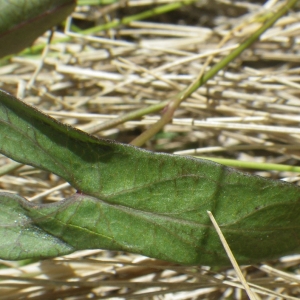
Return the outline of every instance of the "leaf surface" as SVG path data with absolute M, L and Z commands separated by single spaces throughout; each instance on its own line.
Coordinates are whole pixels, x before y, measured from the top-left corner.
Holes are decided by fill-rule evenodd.
M 42 249 L 27 252 L 25 246 L 20 250 L 17 239 L 10 241 L 10 252 L 0 247 L 0 257 L 4 259 L 18 259 L 59 255 L 79 249 L 103 248 L 128 251 L 183 264 L 225 265 L 230 263 L 207 214 L 207 210 L 212 211 L 239 263 L 251 263 L 298 251 L 300 247 L 300 225 L 299 187 L 295 185 L 246 174 L 210 161 L 147 151 L 127 145 L 95 137 L 58 122 L 0 90 L 0 152 L 17 161 L 52 172 L 60 176 L 81 192 L 56 204 L 44 205 L 35 205 L 17 196 L 8 204 L 0 200 L 0 219 L 15 207 L 19 207 L 24 220 L 14 223 L 4 218 L 0 226 L 0 238 L 8 239 L 10 230 L 17 230 L 21 228 L 38 228 L 37 234 L 51 236 L 54 241 L 59 240 L 54 251 Z
M 0 48 L 0 57 L 1 57 L 18 52 L 32 44 L 34 40 L 46 31 L 66 18 L 74 9 L 76 5 L 76 0 L 4 0 L 0 0 L 0 41 L 2 46 Z
M 31 257 L 42 258 L 55 256 L 72 252 L 76 250 L 62 240 L 46 233 L 46 232 L 33 224 L 30 218 L 26 215 L 27 210 L 22 207 L 29 207 L 34 210 L 35 206 L 21 197 L 17 195 L 6 193 L 0 193 L 0 241 L 1 239 L 0 248 L 1 257 L 12 259 L 22 259 L 26 257 Z

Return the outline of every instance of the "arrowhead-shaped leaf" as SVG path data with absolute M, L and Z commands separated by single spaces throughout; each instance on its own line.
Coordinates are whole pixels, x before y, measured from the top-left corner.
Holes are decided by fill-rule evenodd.
M 6 55 L 18 52 L 32 44 L 34 40 L 46 31 L 63 20 L 72 12 L 76 5 L 76 0 L 0 0 L 0 41 L 1 45 L 0 50 L 0 57 L 6 56 Z
M 207 210 L 212 211 L 220 226 L 235 256 L 240 263 L 248 263 L 273 258 L 300 250 L 300 222 L 299 187 L 291 184 L 248 175 L 209 161 L 146 151 L 131 146 L 97 138 L 58 122 L 11 96 L 0 91 L 0 152 L 17 161 L 50 171 L 62 177 L 78 190 L 82 192 L 56 204 L 44 205 L 35 205 L 19 197 L 2 194 L 0 198 L 0 240 L 3 245 L 0 249 L 0 259 L 20 259 L 32 257 L 42 257 L 65 254 L 76 249 L 100 248 L 124 250 L 183 264 L 198 264 L 221 265 L 229 262 L 207 214 Z M 39 237 L 47 237 L 46 247 L 36 246 L 35 239 Z M 19 235 L 21 229 L 35 234 Z

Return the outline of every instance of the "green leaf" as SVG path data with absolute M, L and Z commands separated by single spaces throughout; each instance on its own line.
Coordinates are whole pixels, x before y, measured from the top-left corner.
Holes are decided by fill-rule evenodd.
M 0 0 L 0 41 L 2 46 L 0 48 L 0 57 L 1 57 L 18 52 L 32 44 L 34 40 L 46 31 L 66 18 L 74 9 L 76 5 L 76 0 L 15 0 Z
M 59 255 L 79 249 L 88 249 L 101 248 L 128 251 L 183 264 L 225 265 L 230 263 L 207 214 L 207 210 L 212 211 L 239 263 L 249 263 L 274 258 L 300 250 L 300 207 L 299 202 L 300 188 L 296 185 L 249 175 L 210 161 L 147 151 L 135 147 L 97 138 L 58 122 L 0 90 L 0 152 L 17 161 L 53 172 L 66 180 L 80 192 L 67 199 L 56 204 L 46 205 L 34 205 L 18 197 L 7 203 L 5 194 L 0 202 L 0 237 L 4 240 L 9 239 L 10 250 L 5 247 L 0 248 L 0 257 L 4 259 L 19 259 Z M 24 237 L 23 246 L 19 247 L 19 231 L 22 227 L 34 232 L 36 236 L 48 234 L 49 244 L 53 243 L 57 246 L 52 250 L 35 246 L 35 240 L 29 235 Z M 17 209 L 21 219 L 17 222 L 13 222 L 13 217 L 4 217 Z M 16 233 L 10 239 L 11 231 Z
M 55 256 L 69 253 L 77 250 L 60 239 L 48 234 L 43 230 L 33 224 L 30 218 L 26 215 L 27 211 L 23 207 L 23 206 L 29 209 L 37 209 L 33 204 L 16 195 L 7 193 L 0 193 L 0 241 L 1 239 L 0 248 L 1 257 L 15 260 L 22 259 L 25 257 L 32 257 L 41 258 Z

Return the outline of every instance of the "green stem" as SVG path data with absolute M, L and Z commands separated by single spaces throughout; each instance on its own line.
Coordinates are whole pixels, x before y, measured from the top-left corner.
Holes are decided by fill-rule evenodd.
M 291 0 L 275 13 L 255 32 L 244 42 L 237 48 L 232 51 L 229 55 L 224 58 L 219 62 L 209 69 L 210 70 L 203 75 L 199 76 L 188 88 L 178 94 L 173 101 L 171 101 L 167 108 L 164 115 L 155 124 L 132 141 L 131 144 L 137 146 L 141 146 L 148 140 L 161 130 L 173 117 L 173 113 L 180 104 L 183 101 L 215 75 L 241 54 L 244 50 L 248 48 L 268 29 L 282 16 L 291 8 L 297 3 L 297 0 Z
M 120 20 L 115 20 L 111 22 L 94 27 L 93 28 L 82 31 L 79 33 L 85 34 L 89 34 L 101 31 L 104 31 L 113 28 L 115 28 L 121 25 L 127 25 L 131 22 L 145 19 L 165 13 L 181 8 L 183 6 L 189 5 L 196 1 L 197 0 L 189 0 L 187 1 L 177 2 L 169 4 L 159 6 L 131 16 L 127 16 L 123 18 Z
M 148 114 L 154 113 L 163 109 L 170 101 L 171 100 L 165 100 L 163 102 L 139 109 L 126 114 L 120 116 L 114 119 L 97 124 L 93 125 L 87 129 L 85 130 L 90 133 L 94 133 L 111 128 L 115 127 L 128 121 L 138 119 Z
M 227 166 L 240 168 L 244 168 L 262 170 L 267 171 L 294 172 L 299 173 L 300 171 L 300 167 L 287 165 L 268 163 L 260 163 L 252 162 L 240 161 L 232 159 L 216 158 L 211 157 L 195 156 L 196 157 L 202 159 L 210 160 Z
M 77 3 L 78 6 L 82 6 L 91 5 L 89 6 L 96 5 L 107 5 L 112 4 L 117 2 L 119 0 L 78 0 Z
M 155 8 L 147 10 L 141 13 L 130 16 L 126 16 L 120 20 L 117 20 L 104 24 L 91 28 L 77 32 L 77 33 L 85 35 L 92 34 L 102 31 L 117 27 L 121 25 L 127 25 L 131 22 L 141 20 L 155 16 L 172 11 L 178 9 L 183 6 L 189 5 L 198 0 L 187 0 L 185 1 L 177 2 L 169 4 L 159 6 Z M 21 52 L 22 55 L 27 55 L 38 52 L 42 51 L 46 44 L 39 44 L 28 48 Z M 64 43 L 70 41 L 72 37 L 67 36 L 63 38 L 53 40 L 51 43 L 53 44 L 60 43 Z M 3 58 L 3 62 L 4 61 L 12 57 L 12 54 Z M 103 3 L 113 3 L 113 0 L 108 0 Z

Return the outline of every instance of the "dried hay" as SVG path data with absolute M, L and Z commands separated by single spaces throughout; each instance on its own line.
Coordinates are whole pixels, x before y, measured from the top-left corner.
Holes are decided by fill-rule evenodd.
M 252 34 L 259 26 L 256 21 L 285 1 L 240 1 L 214 0 L 196 2 L 165 14 L 119 26 L 106 26 L 107 30 L 87 35 L 73 32 L 68 28 L 66 34 L 58 30 L 54 32 L 52 40 L 57 41 L 44 48 L 43 55 L 27 54 L 12 57 L 9 63 L 0 67 L 0 87 L 36 106 L 53 117 L 77 127 L 92 132 L 102 127 L 99 136 L 127 143 L 161 117 L 159 112 L 149 113 L 137 120 L 132 120 L 112 128 L 103 128 L 103 122 L 115 118 L 119 115 L 165 101 L 189 85 L 202 71 L 208 58 L 212 56 L 210 66 L 225 56 L 245 38 Z M 295 166 L 299 165 L 300 133 L 300 67 L 299 62 L 300 40 L 300 12 L 294 9 L 264 34 L 258 42 L 185 101 L 176 112 L 172 123 L 165 126 L 163 131 L 145 144 L 147 149 L 189 155 L 207 155 L 253 162 L 279 163 Z M 17 262 L 2 261 L 3 268 L 0 272 L 0 300 L 19 299 L 247 299 L 246 295 L 232 268 L 186 267 L 147 258 L 132 254 L 100 250 L 89 250 L 58 258 L 35 262 L 28 262 L 22 266 Z M 259 299 L 300 299 L 299 254 L 259 265 L 241 267 L 244 276 Z M 1 171 L 0 186 L 2 190 L 18 193 L 31 200 L 49 202 L 58 201 L 75 191 L 55 175 L 26 166 L 19 166 L 2 155 L 0 159 Z M 162 5 L 177 2 L 165 0 L 128 0 L 105 6 L 81 6 L 73 13 L 72 25 L 92 31 L 92 26 L 99 26 Z M 284 179 L 296 182 L 300 179 L 292 172 L 262 171 L 254 173 L 273 178 Z M 47 43 L 49 32 L 37 40 L 36 44 Z

